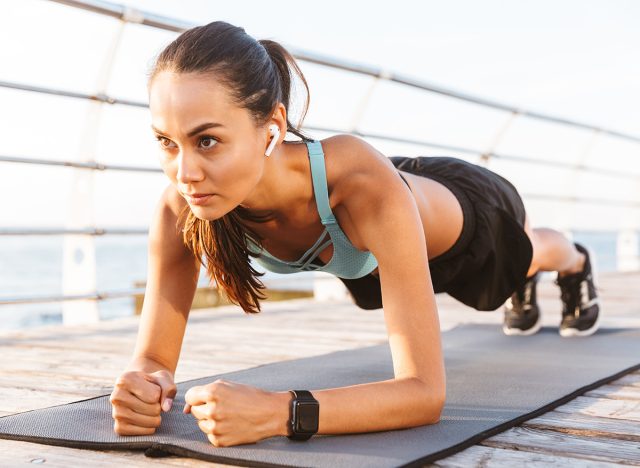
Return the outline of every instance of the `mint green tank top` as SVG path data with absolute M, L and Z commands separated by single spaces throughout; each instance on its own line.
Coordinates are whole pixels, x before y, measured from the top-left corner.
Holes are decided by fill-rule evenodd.
M 253 252 L 259 254 L 255 261 L 269 271 L 284 274 L 295 273 L 301 271 L 323 271 L 345 279 L 353 279 L 362 277 L 368 274 L 378 266 L 375 256 L 369 251 L 361 251 L 353 246 L 340 227 L 330 208 L 326 177 L 324 155 L 320 141 L 315 140 L 310 142 L 305 141 L 308 150 L 315 200 L 322 223 L 325 227 L 324 231 L 313 245 L 297 261 L 286 261 L 277 258 L 256 243 L 251 237 L 247 236 L 248 248 Z M 312 263 L 319 253 L 333 242 L 333 254 L 329 262 L 324 265 L 320 265 Z

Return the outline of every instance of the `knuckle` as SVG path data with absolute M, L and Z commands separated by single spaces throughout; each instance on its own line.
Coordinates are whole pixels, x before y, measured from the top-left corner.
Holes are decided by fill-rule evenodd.
M 226 380 L 222 378 L 218 378 L 212 382 L 212 384 L 219 387 L 220 386 L 222 386 L 228 382 Z
M 122 393 L 118 391 L 114 391 L 110 396 L 109 400 L 112 405 L 116 405 L 121 404 L 123 403 L 122 398 Z
M 223 439 L 222 441 L 220 438 L 221 437 L 212 434 L 208 434 L 208 438 L 211 443 L 215 446 L 218 447 L 223 447 L 224 445 Z
M 120 388 L 125 387 L 129 384 L 136 372 L 128 371 L 122 374 L 116 379 L 115 384 L 114 384 L 116 388 Z
M 123 419 L 123 415 L 124 411 L 123 412 L 123 407 L 117 406 L 113 406 L 112 409 L 112 417 L 115 419 Z
M 158 401 L 161 395 L 161 390 L 158 386 L 154 386 L 150 391 L 150 398 Z
M 222 409 L 217 406 L 210 411 L 211 415 L 210 414 L 210 419 L 219 420 L 223 419 L 224 414 L 222 410 Z
M 218 379 L 207 386 L 207 392 L 210 397 L 217 395 L 215 394 L 220 394 L 221 392 L 224 388 L 225 383 L 222 379 Z
M 127 435 L 127 433 L 124 425 L 118 421 L 117 420 L 114 424 L 114 431 L 119 435 Z
M 215 421 L 211 421 L 209 427 L 210 430 L 208 432 L 213 435 L 218 437 L 222 435 L 223 433 L 222 429 L 219 424 Z

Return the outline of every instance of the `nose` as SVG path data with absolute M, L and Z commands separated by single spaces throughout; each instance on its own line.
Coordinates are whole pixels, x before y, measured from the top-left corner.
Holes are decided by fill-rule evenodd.
M 200 166 L 199 165 L 198 156 L 190 154 L 186 151 L 181 151 L 176 159 L 177 169 L 176 177 L 177 181 L 185 185 L 203 180 L 204 174 Z

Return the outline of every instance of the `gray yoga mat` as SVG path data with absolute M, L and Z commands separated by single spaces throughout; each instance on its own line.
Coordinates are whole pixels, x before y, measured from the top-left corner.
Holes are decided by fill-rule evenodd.
M 108 395 L 0 418 L 0 437 L 48 444 L 91 449 L 145 449 L 148 456 L 180 455 L 222 463 L 246 466 L 384 467 L 417 466 L 445 457 L 507 428 L 545 412 L 588 390 L 640 367 L 640 329 L 603 329 L 589 338 L 562 339 L 556 329 L 544 328 L 536 335 L 528 337 L 505 337 L 498 326 L 464 325 L 443 334 L 448 386 L 447 401 L 442 420 L 437 424 L 408 429 L 344 435 L 317 435 L 305 442 L 291 441 L 284 437 L 274 437 L 252 444 L 215 448 L 199 429 L 192 416 L 181 413 L 186 390 L 192 386 L 210 382 L 218 377 L 271 390 L 330 388 L 393 378 L 392 361 L 388 344 L 330 353 L 325 355 L 264 365 L 249 369 L 178 383 L 178 395 L 171 411 L 163 415 L 161 427 L 151 436 L 118 436 L 114 432 Z

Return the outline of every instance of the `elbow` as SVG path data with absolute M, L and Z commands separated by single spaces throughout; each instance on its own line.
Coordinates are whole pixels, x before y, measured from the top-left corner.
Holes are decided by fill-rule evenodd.
M 426 412 L 427 416 L 427 422 L 424 424 L 435 424 L 440 421 L 445 404 L 446 398 L 446 391 L 440 392 L 431 392 L 429 398 L 429 404 Z
M 421 424 L 424 425 L 436 424 L 440 421 L 446 400 L 446 387 L 444 383 L 441 385 L 423 385 L 424 391 L 422 400 L 424 403 L 424 409 L 422 412 L 423 416 Z

